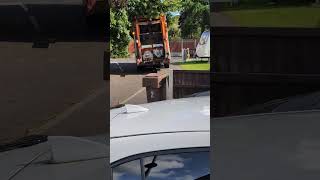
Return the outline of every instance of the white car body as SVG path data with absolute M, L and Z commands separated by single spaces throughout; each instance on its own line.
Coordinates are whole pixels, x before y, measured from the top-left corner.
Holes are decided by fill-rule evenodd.
M 133 105 L 127 105 L 121 108 L 111 110 L 110 117 L 111 121 L 110 126 L 110 163 L 112 164 L 127 157 L 150 152 L 187 148 L 195 148 L 210 147 L 210 99 L 208 95 L 203 97 L 199 97 L 169 100 L 145 104 L 137 106 Z
M 4 180 L 70 180 L 107 179 L 108 157 L 107 135 L 100 135 L 102 136 L 84 138 L 63 136 L 49 136 L 47 141 L 32 146 L 5 151 L 0 153 L 0 179 Z

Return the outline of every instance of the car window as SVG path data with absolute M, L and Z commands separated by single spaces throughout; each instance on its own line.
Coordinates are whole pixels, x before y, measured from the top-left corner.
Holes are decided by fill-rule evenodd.
M 117 167 L 113 169 L 113 180 L 141 180 L 141 175 L 140 160 L 136 160 L 134 161 L 128 162 L 118 166 Z
M 167 155 L 157 156 L 148 157 L 144 158 L 144 163 L 145 173 L 146 179 L 151 180 L 165 180 L 169 179 L 176 180 L 194 180 L 209 174 L 209 156 L 207 152 L 197 152 L 195 153 L 187 153 Z
M 210 170 L 209 161 L 209 152 L 193 152 L 191 153 L 184 153 L 164 155 L 157 155 L 153 156 L 145 157 L 141 159 L 143 165 L 140 169 L 140 161 L 136 160 L 132 162 L 126 163 L 114 168 L 113 175 L 113 180 L 139 179 L 139 174 L 145 177 L 146 180 L 188 180 L 209 179 Z M 145 174 L 141 174 L 142 171 Z M 142 180 L 144 179 L 142 176 L 141 178 Z

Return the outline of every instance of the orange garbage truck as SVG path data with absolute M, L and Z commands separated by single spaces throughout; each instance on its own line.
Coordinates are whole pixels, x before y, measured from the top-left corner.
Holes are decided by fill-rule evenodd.
M 161 15 L 157 18 L 150 19 L 144 18 L 139 18 L 135 17 L 132 28 L 132 34 L 134 39 L 135 53 L 137 67 L 138 71 L 145 67 L 163 67 L 168 68 L 171 59 L 169 43 L 168 34 L 167 24 L 165 15 Z

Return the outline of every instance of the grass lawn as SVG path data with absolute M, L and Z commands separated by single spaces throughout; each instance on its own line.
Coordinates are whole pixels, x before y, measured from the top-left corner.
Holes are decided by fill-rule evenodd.
M 291 7 L 274 7 L 251 9 L 241 9 L 229 10 L 222 12 L 231 17 L 238 25 L 246 27 L 305 27 L 312 28 L 316 27 L 320 28 L 320 7 L 304 6 L 295 6 Z
M 206 62 L 208 61 L 200 62 L 202 61 L 196 61 L 198 62 L 192 61 L 194 62 L 179 63 L 175 63 L 173 64 L 178 65 L 180 66 L 182 70 L 210 70 L 210 63 Z

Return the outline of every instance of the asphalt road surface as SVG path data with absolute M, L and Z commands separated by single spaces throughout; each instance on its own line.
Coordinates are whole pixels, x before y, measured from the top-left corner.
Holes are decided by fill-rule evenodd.
M 142 85 L 142 79 L 146 74 L 158 71 L 154 69 L 145 69 L 144 72 L 137 72 L 136 67 L 136 63 L 133 58 L 127 59 L 111 59 L 110 64 L 110 106 L 113 107 L 120 104 L 140 104 L 147 103 L 146 89 Z M 170 69 L 178 69 L 178 66 L 170 65 Z M 164 71 L 167 69 L 162 69 L 160 70 Z
M 104 43 L 85 42 L 81 43 L 56 43 L 52 45 L 47 49 L 38 49 L 32 48 L 32 43 L 6 42 L 0 42 L 0 79 L 1 85 L 0 94 L 0 140 L 6 140 L 26 135 L 32 133 L 37 133 L 55 135 L 64 135 L 83 136 L 99 134 L 108 131 L 107 118 L 109 88 L 106 86 L 107 82 L 103 80 L 103 52 L 105 47 Z
M 111 60 L 110 63 L 110 107 L 113 107 L 119 104 L 141 104 L 147 102 L 145 88 L 142 87 L 142 80 L 143 76 L 149 72 L 152 72 L 152 70 L 142 73 L 138 73 L 136 69 L 136 64 L 134 59 L 122 59 L 118 60 Z
M 31 134 L 67 135 L 76 136 L 89 136 L 107 132 L 108 128 L 107 120 L 109 89 L 103 79 L 103 57 L 106 45 L 103 32 L 106 21 L 99 20 L 102 16 L 86 17 L 82 0 L 24 0 L 20 1 L 14 0 L 2 0 L 0 4 L 0 80 L 0 142 Z M 49 42 L 49 48 L 44 48 L 43 42 Z

